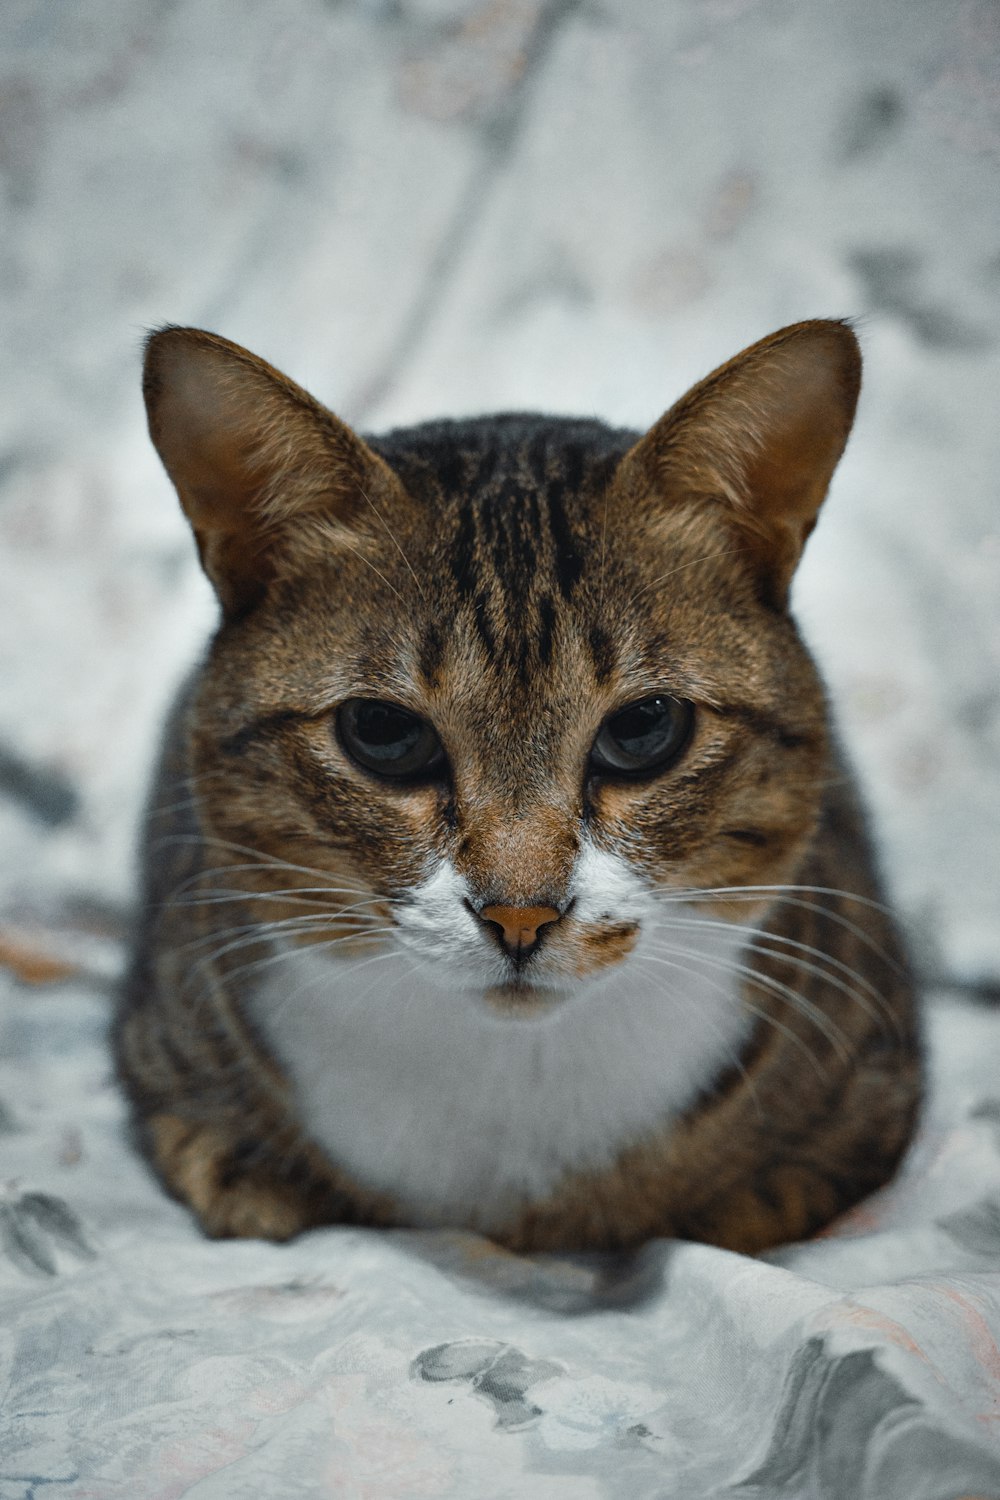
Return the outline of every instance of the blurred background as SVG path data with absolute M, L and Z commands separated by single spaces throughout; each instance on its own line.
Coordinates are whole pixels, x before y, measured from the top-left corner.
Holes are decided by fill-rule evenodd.
M 889 873 L 928 978 L 1000 999 L 1000 9 L 991 0 L 329 0 L 3 0 L 0 23 L 0 962 L 24 978 L 52 979 L 79 967 L 101 985 L 115 972 L 132 893 L 134 829 L 166 701 L 211 628 L 215 610 L 176 502 L 145 435 L 138 372 L 143 331 L 164 321 L 203 325 L 254 348 L 363 430 L 443 414 L 532 406 L 646 425 L 707 370 L 780 325 L 818 315 L 855 317 L 867 360 L 860 419 L 796 585 L 796 610 L 829 680 L 845 738 L 864 775 Z

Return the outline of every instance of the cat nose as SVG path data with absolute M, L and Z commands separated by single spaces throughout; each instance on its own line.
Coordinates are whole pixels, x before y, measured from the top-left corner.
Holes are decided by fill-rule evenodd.
M 501 944 L 513 959 L 523 959 L 528 957 L 537 945 L 541 929 L 560 920 L 561 914 L 556 908 L 548 906 L 516 906 L 490 905 L 482 908 L 476 913 L 485 923 L 493 927 Z

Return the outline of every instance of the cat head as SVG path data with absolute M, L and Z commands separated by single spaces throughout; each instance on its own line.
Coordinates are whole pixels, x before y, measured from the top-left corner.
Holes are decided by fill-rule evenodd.
M 726 891 L 770 887 L 790 878 L 816 828 L 828 751 L 823 691 L 786 608 L 790 581 L 849 432 L 861 379 L 857 342 L 845 324 L 817 320 L 782 330 L 744 352 L 696 386 L 643 436 L 590 422 L 518 414 L 429 424 L 365 440 L 277 371 L 228 341 L 194 329 L 165 328 L 148 341 L 145 386 L 151 433 L 187 514 L 224 615 L 190 715 L 195 794 L 207 839 L 258 895 L 314 903 L 318 939 L 355 932 L 359 944 L 399 946 L 446 984 L 488 993 L 499 1005 L 572 990 L 627 959 L 664 900 L 684 895 L 726 914 Z

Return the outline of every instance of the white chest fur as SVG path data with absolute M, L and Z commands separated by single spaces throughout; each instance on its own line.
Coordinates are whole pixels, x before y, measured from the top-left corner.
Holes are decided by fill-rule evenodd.
M 740 936 L 709 925 L 688 930 L 684 958 L 673 968 L 651 959 L 647 943 L 616 969 L 535 1019 L 500 1016 L 469 990 L 450 987 L 409 953 L 339 963 L 304 949 L 287 954 L 251 999 L 251 1014 L 290 1078 L 302 1124 L 309 1135 L 359 1182 L 391 1194 L 418 1225 L 451 1224 L 497 1230 L 527 1202 L 544 1200 L 568 1171 L 609 1166 L 624 1147 L 671 1119 L 735 1059 L 749 1023 L 728 964 L 738 955 Z

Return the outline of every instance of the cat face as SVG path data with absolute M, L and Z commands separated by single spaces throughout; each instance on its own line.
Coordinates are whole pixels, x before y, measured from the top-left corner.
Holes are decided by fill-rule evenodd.
M 854 338 L 840 324 L 805 324 L 765 342 L 699 386 L 643 439 L 593 423 L 529 417 L 490 418 L 405 430 L 365 443 L 254 357 L 207 335 L 169 329 L 151 341 L 147 390 L 153 436 L 175 480 L 226 612 L 190 721 L 201 822 L 227 863 L 280 922 L 295 891 L 303 917 L 287 940 L 324 946 L 333 958 L 396 947 L 441 981 L 515 1010 L 575 991 L 625 962 L 654 929 L 665 899 L 684 895 L 726 917 L 728 890 L 778 885 L 798 861 L 814 829 L 828 750 L 823 693 L 784 606 L 789 579 L 848 431 L 857 384 Z

